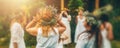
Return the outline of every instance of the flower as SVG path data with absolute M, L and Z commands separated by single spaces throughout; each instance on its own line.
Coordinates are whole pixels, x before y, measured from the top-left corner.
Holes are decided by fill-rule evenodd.
M 101 23 L 101 21 L 100 21 L 94 16 L 86 16 L 86 20 L 88 24 L 88 25 L 96 27 L 99 27 Z

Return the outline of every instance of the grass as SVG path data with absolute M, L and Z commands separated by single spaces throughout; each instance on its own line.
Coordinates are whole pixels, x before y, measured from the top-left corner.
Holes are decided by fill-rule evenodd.
M 111 42 L 112 46 L 112 48 L 120 48 L 120 41 L 117 41 L 115 40 Z M 73 44 L 69 44 L 68 46 L 64 46 L 64 48 L 75 48 L 75 44 L 71 43 Z M 33 47 L 34 48 L 36 47 L 34 46 L 30 47 L 26 47 L 28 48 L 32 48 Z
M 111 42 L 112 44 L 112 48 L 120 48 L 120 41 L 115 41 L 115 40 Z
M 115 40 L 111 42 L 112 46 L 112 48 L 120 48 L 120 41 L 117 41 Z M 75 44 L 71 43 L 71 44 L 64 46 L 64 48 L 75 48 Z M 35 48 L 35 46 L 28 46 L 25 48 Z M 8 48 L 8 46 L 0 46 L 0 48 Z

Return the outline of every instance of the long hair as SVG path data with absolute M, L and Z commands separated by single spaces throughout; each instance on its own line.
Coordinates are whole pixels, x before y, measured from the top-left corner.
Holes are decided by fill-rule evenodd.
M 88 16 L 87 18 L 86 16 L 87 24 L 88 25 L 91 27 L 91 30 L 88 32 L 91 33 L 90 39 L 94 34 L 95 36 L 96 39 L 95 40 L 95 47 L 98 48 L 98 44 L 99 40 L 98 42 L 99 39 L 98 38 L 100 30 L 99 28 L 101 23 L 100 20 L 99 20 L 94 16 Z
M 39 12 L 38 16 L 39 14 L 39 21 L 36 23 L 39 23 L 40 27 L 41 27 L 43 32 L 42 31 L 42 36 L 48 37 L 48 34 L 51 28 L 55 26 L 57 22 L 56 15 L 57 15 L 57 11 L 54 7 L 50 6 L 48 6 L 40 8 Z
M 110 21 L 109 20 L 109 18 L 107 14 L 102 14 L 100 17 L 100 21 L 101 19 L 102 23 Z

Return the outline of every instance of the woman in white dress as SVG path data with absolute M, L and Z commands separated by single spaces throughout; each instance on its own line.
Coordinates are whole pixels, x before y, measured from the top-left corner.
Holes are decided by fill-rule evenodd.
M 72 16 L 68 15 L 67 11 L 66 7 L 61 13 L 60 15 L 61 17 L 61 22 L 63 22 L 63 23 L 66 27 L 66 29 L 63 34 L 65 34 L 60 36 L 63 36 L 65 39 L 64 35 L 66 35 L 68 38 L 65 40 L 63 40 L 63 44 L 67 45 L 67 44 L 71 43 L 71 32 L 70 25 L 71 17 Z
M 111 45 L 110 40 L 114 39 L 113 38 L 113 34 L 112 27 L 111 23 L 108 22 L 108 15 L 104 14 L 103 15 L 102 14 L 100 18 L 102 22 L 101 26 L 100 30 L 101 28 L 102 41 L 102 48 L 111 48 Z
M 75 37 L 74 41 L 76 44 L 78 34 L 82 33 L 85 29 L 84 25 L 83 25 L 85 20 L 85 16 L 83 16 L 83 11 L 84 9 L 80 7 L 79 9 L 78 16 L 76 16 L 76 20 L 77 18 L 76 23 L 77 23 L 75 33 Z
M 84 25 L 86 29 L 86 30 L 78 35 L 77 38 L 77 42 L 75 48 L 95 48 L 95 36 L 97 35 L 95 35 L 98 29 L 98 23 L 94 17 L 93 16 L 89 16 L 87 17 L 86 18 L 86 22 L 85 20 Z
M 34 17 L 34 18 L 26 27 L 26 31 L 30 34 L 37 37 L 37 43 L 36 48 L 56 48 L 58 43 L 59 37 L 59 35 L 63 33 L 64 32 L 66 28 L 62 22 L 60 22 L 59 18 L 57 21 L 56 15 L 56 11 L 57 13 L 56 9 L 50 6 L 48 6 L 40 8 L 39 12 L 39 16 Z M 58 27 L 55 27 L 57 23 L 61 26 Z
M 26 48 L 24 40 L 24 31 L 22 23 L 24 23 L 21 21 L 24 21 L 24 17 L 21 17 L 23 16 L 19 13 L 16 13 L 11 22 L 11 28 L 10 26 L 11 35 L 10 44 L 9 48 Z

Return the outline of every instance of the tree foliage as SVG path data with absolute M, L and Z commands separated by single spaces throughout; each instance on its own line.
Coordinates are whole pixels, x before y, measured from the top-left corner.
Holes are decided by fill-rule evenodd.
M 72 13 L 73 13 L 77 10 L 75 9 L 79 9 L 77 8 L 81 6 L 82 8 L 84 6 L 84 2 L 81 0 L 70 0 L 68 6 Z

